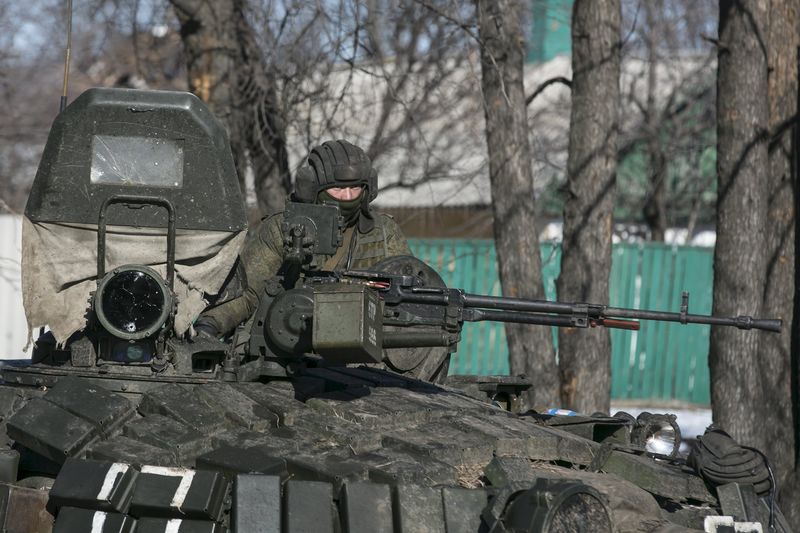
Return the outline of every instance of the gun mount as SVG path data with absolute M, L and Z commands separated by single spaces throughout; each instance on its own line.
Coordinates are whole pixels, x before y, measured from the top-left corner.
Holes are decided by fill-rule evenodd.
M 316 237 L 301 239 L 305 235 L 325 235 L 325 246 L 339 242 L 337 220 L 330 210 L 335 207 L 288 203 L 286 212 L 291 214 L 284 225 L 287 257 L 292 266 L 269 282 L 254 318 L 242 336 L 245 355 L 284 367 L 291 364 L 293 373 L 308 354 L 316 354 L 329 364 L 381 363 L 391 359 L 385 350 L 440 347 L 451 353 L 456 351 L 463 325 L 467 322 L 492 321 L 575 328 L 602 327 L 637 330 L 640 320 L 670 321 L 685 324 L 703 324 L 780 332 L 781 320 L 754 318 L 750 316 L 722 317 L 689 313 L 689 293 L 683 292 L 680 312 L 667 312 L 613 307 L 601 304 L 521 299 L 472 294 L 456 288 L 447 288 L 434 270 L 412 256 L 389 257 L 368 271 L 321 272 L 306 268 L 320 240 Z

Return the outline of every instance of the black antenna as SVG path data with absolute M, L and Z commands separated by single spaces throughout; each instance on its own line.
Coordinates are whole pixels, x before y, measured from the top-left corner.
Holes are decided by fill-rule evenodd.
M 69 75 L 69 68 L 71 52 L 71 37 L 72 15 L 72 0 L 68 0 L 67 5 L 67 42 L 65 52 L 65 57 L 64 74 L 62 94 L 60 98 L 60 107 L 59 112 L 64 111 L 67 104 L 67 94 Z

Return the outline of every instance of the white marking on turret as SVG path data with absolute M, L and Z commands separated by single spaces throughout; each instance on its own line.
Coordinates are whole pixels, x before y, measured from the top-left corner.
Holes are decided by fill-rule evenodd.
M 97 496 L 97 500 L 104 501 L 108 499 L 113 488 L 118 475 L 124 475 L 127 471 L 130 465 L 123 463 L 113 463 L 107 472 L 100 490 Z
M 107 513 L 100 511 L 96 511 L 93 516 L 92 521 L 92 526 L 91 533 L 102 533 L 103 527 L 106 519 Z
M 172 467 L 144 466 L 141 470 L 142 473 L 146 473 L 164 476 L 177 477 L 182 478 L 173 496 L 170 506 L 175 507 L 180 510 L 191 486 L 194 477 L 196 472 L 190 469 Z

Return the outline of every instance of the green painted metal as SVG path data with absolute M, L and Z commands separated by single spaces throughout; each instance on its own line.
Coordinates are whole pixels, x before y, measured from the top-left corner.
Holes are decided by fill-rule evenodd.
M 573 0 L 532 0 L 531 9 L 532 21 L 529 35 L 527 60 L 531 62 L 540 63 L 548 61 L 559 55 L 571 55 L 571 16 Z
M 612 399 L 647 399 L 709 405 L 710 386 L 707 361 L 710 330 L 708 326 L 650 322 L 642 322 L 640 331 L 610 330 L 612 346 Z M 622 243 L 613 246 L 610 282 L 610 305 L 668 311 L 679 311 L 682 290 L 690 291 L 690 312 L 707 314 L 711 312 L 713 277 L 713 250 L 709 248 L 671 246 L 651 243 L 635 244 Z M 438 271 L 448 286 L 464 288 L 467 292 L 501 295 L 494 245 L 492 240 L 431 239 L 410 241 L 414 253 Z M 502 324 L 482 322 L 464 325 L 461 342 L 451 364 L 451 374 L 509 374 L 505 329 Z M 542 242 L 541 249 L 544 288 L 547 299 L 557 299 L 555 282 L 560 270 L 560 246 Z M 558 337 L 553 328 L 554 341 Z

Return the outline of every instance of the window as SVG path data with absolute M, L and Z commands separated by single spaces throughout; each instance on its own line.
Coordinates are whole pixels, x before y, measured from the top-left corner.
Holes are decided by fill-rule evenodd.
M 183 152 L 182 141 L 169 139 L 96 135 L 92 138 L 92 158 L 90 178 L 91 183 L 130 186 L 145 186 L 178 188 L 182 186 L 183 174 Z

